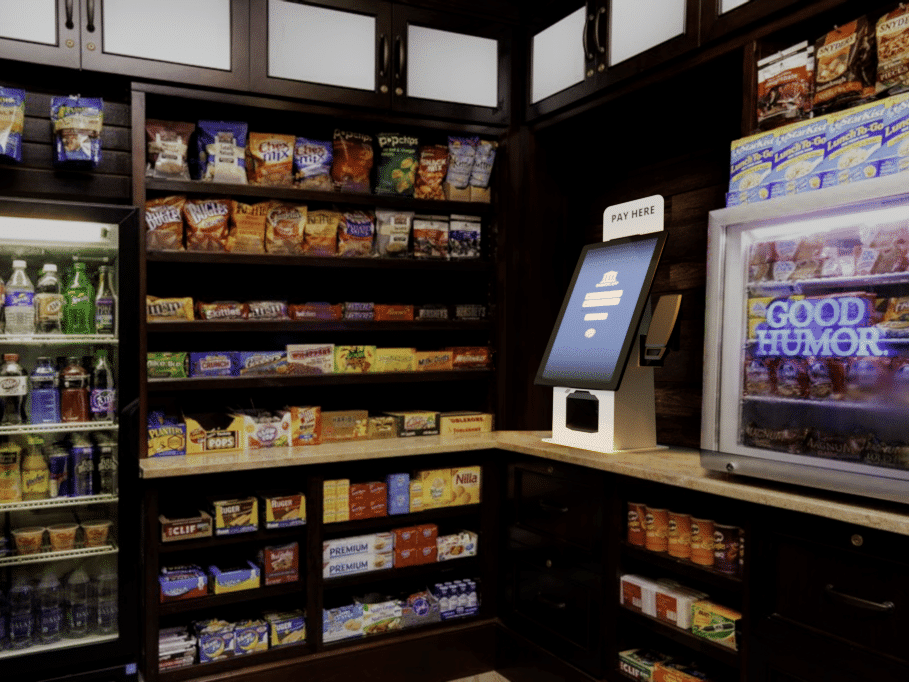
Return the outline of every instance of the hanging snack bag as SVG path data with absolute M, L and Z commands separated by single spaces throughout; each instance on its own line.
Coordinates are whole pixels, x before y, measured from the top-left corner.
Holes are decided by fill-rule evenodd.
M 195 129 L 193 123 L 173 122 L 154 120 L 146 120 L 147 159 L 146 176 L 159 179 L 189 180 L 188 152 L 189 140 Z
M 248 127 L 244 122 L 200 121 L 198 125 L 198 143 L 200 180 L 210 182 L 220 182 L 238 184 L 247 184 L 245 153 Z
M 909 7 L 901 3 L 899 7 L 881 17 L 876 24 L 877 62 L 877 91 L 895 94 L 909 88 Z
M 370 175 L 373 164 L 373 156 L 372 137 L 366 134 L 336 130 L 334 134 L 333 145 L 333 158 L 331 172 L 331 176 L 337 190 L 342 192 L 363 193 L 370 193 Z
M 51 101 L 51 118 L 54 134 L 54 165 L 73 168 L 96 168 L 101 160 L 101 140 L 100 135 L 103 123 L 103 102 L 101 98 L 83 98 L 76 96 L 68 97 L 53 97 Z
M 415 213 L 407 211 L 397 211 L 379 208 L 376 212 L 377 227 L 376 240 L 376 255 L 383 257 L 407 257 L 410 241 L 410 234 Z
M 363 211 L 344 213 L 338 232 L 338 255 L 350 257 L 366 257 L 372 255 L 375 230 L 375 222 L 372 216 Z
M 267 134 L 251 132 L 246 149 L 246 165 L 249 184 L 271 186 L 290 186 L 292 179 L 293 153 L 296 138 L 292 135 Z
M 187 227 L 186 236 L 186 248 L 190 251 L 226 251 L 227 247 L 230 206 L 229 200 L 223 199 L 210 199 L 206 200 L 187 200 L 183 209 Z
M 167 196 L 146 201 L 144 217 L 147 229 L 146 236 L 146 245 L 148 250 L 184 250 L 183 240 L 184 234 L 183 217 L 182 212 L 186 200 L 186 196 Z
M 419 163 L 416 176 L 414 197 L 418 199 L 444 200 L 443 184 L 448 168 L 448 148 L 443 145 L 430 145 L 419 148 Z
M 334 186 L 331 177 L 331 171 L 333 156 L 333 143 L 329 141 L 319 141 L 301 137 L 296 137 L 293 158 L 293 181 L 296 186 L 305 189 L 321 191 L 332 191 Z
M 805 41 L 773 55 L 777 58 L 759 70 L 757 117 L 759 130 L 767 130 L 808 117 L 811 107 L 814 60 L 814 48 Z
M 851 106 L 874 96 L 877 77 L 875 41 L 873 33 L 865 16 L 837 28 L 818 39 L 815 46 L 815 81 L 814 110 L 821 113 Z
M 300 254 L 304 252 L 304 242 L 308 211 L 306 206 L 283 204 L 275 204 L 268 210 L 266 218 L 266 250 L 270 253 L 290 255 Z
M 414 254 L 415 258 L 438 259 L 449 259 L 449 219 L 445 216 L 415 216 L 413 225 L 414 239 Z
M 232 252 L 251 253 L 265 253 L 266 215 L 274 203 L 269 201 L 263 202 L 253 205 L 244 204 L 236 201 L 230 201 L 230 227 L 227 245 L 227 250 Z
M 339 225 L 343 219 L 342 214 L 336 211 L 321 210 L 310 212 L 307 218 L 303 246 L 303 253 L 312 256 L 337 256 L 337 237 Z
M 24 125 L 25 109 L 25 90 L 0 87 L 0 157 L 6 158 L 21 162 L 22 158 L 22 134 Z
M 489 203 L 491 199 L 489 189 L 489 184 L 498 144 L 494 141 L 480 141 L 477 145 L 476 153 L 470 179 L 470 201 Z
M 407 136 L 396 133 L 380 133 L 377 138 L 380 150 L 380 157 L 376 193 L 386 195 L 412 196 L 414 192 L 414 185 L 417 163 L 418 138 L 411 136 Z
M 476 155 L 476 149 L 480 139 L 476 137 L 449 137 L 449 163 L 447 173 L 443 187 L 445 192 L 446 199 L 454 201 L 469 201 L 469 182 Z

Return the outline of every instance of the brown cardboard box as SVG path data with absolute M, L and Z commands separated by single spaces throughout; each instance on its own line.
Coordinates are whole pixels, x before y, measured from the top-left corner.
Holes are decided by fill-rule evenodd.
M 393 529 L 394 537 L 394 545 L 395 549 L 414 549 L 417 545 L 417 531 L 416 527 L 405 527 L 401 528 Z
M 394 568 L 416 565 L 416 561 L 418 552 L 417 548 L 396 548 L 394 551 Z
M 326 411 L 321 413 L 322 425 L 322 442 L 328 442 L 358 440 L 365 439 L 367 434 L 368 414 L 366 410 L 347 410 L 345 411 Z
M 285 545 L 264 547 L 259 554 L 265 586 L 299 581 L 299 547 L 297 542 L 292 542 Z

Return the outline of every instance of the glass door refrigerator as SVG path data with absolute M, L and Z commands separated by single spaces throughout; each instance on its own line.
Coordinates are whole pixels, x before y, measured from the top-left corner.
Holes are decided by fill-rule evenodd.
M 903 175 L 897 175 L 711 212 L 709 225 L 706 350 L 701 463 L 708 469 L 805 485 L 900 502 L 909 502 L 909 186 Z
M 137 567 L 139 560 L 136 437 L 133 423 L 138 385 L 137 216 L 130 207 L 0 199 L 0 276 L 3 280 L 3 330 L 0 334 L 0 649 L 0 679 L 29 681 L 62 678 L 112 682 L 135 677 Z

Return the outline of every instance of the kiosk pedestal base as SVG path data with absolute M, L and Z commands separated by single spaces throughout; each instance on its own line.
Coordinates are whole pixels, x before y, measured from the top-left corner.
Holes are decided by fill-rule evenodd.
M 667 449 L 656 444 L 653 368 L 638 366 L 629 361 L 618 391 L 582 390 L 563 387 L 553 388 L 553 437 L 543 440 L 556 444 L 604 453 L 615 453 Z

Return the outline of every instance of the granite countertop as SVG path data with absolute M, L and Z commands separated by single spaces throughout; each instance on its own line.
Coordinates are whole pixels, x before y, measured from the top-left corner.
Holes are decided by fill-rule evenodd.
M 707 471 L 700 466 L 699 451 L 674 447 L 645 451 L 605 454 L 544 442 L 549 432 L 498 432 L 459 436 L 432 436 L 326 444 L 317 446 L 275 448 L 231 453 L 142 459 L 139 464 L 142 478 L 160 478 L 233 471 L 482 450 L 497 449 L 563 462 L 772 507 L 815 515 L 909 536 L 909 504 L 905 505 L 774 482 Z

